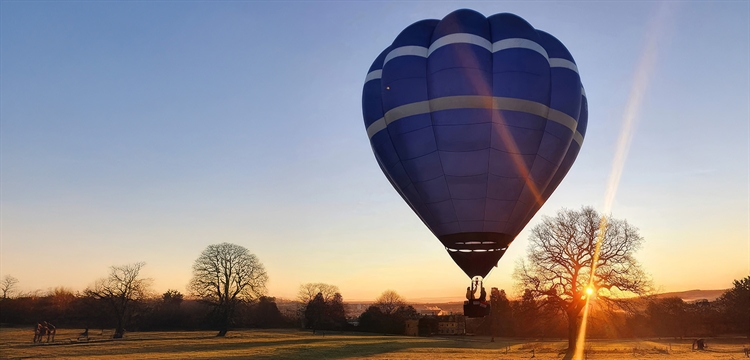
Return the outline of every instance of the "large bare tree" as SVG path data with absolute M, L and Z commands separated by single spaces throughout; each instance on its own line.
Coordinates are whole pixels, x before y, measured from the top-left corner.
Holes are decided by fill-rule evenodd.
M 227 242 L 208 246 L 194 263 L 193 268 L 193 276 L 189 284 L 191 293 L 214 307 L 219 321 L 219 332 L 216 336 L 225 336 L 232 320 L 237 305 L 242 302 L 251 301 L 265 294 L 268 276 L 263 265 L 254 254 L 250 253 L 245 247 Z
M 124 333 L 124 327 L 133 303 L 149 296 L 152 280 L 148 278 L 140 278 L 140 271 L 145 265 L 144 261 L 126 265 L 110 267 L 110 274 L 105 278 L 99 279 L 90 287 L 85 290 L 85 294 L 106 303 L 115 317 L 117 322 L 114 338 L 122 338 Z
M 551 307 L 566 315 L 568 322 L 568 358 L 574 354 L 580 325 L 579 319 L 588 297 L 620 307 L 627 305 L 627 295 L 643 295 L 651 291 L 651 282 L 634 257 L 634 253 L 643 241 L 636 228 L 626 221 L 602 217 L 597 211 L 590 207 L 584 207 L 579 210 L 562 209 L 553 217 L 543 217 L 542 222 L 532 229 L 526 261 L 520 261 L 513 275 L 521 289 L 528 290 L 546 306 Z

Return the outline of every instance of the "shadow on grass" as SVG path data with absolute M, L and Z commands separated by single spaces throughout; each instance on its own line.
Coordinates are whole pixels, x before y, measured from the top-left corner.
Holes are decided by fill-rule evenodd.
M 445 352 L 453 351 L 458 352 L 465 350 L 482 350 L 493 351 L 499 354 L 505 351 L 504 348 L 523 343 L 519 341 L 498 341 L 493 343 L 466 338 L 459 337 L 455 339 L 437 338 L 418 338 L 398 336 L 372 336 L 372 334 L 360 334 L 344 338 L 322 339 L 308 339 L 304 341 L 278 341 L 273 344 L 265 343 L 264 345 L 271 347 L 274 351 L 264 354 L 254 354 L 253 359 L 273 359 L 277 358 L 292 359 L 334 359 L 371 356 L 409 350 L 413 351 L 418 349 L 433 350 L 441 349 Z M 238 355 L 225 358 L 243 358 L 247 356 Z
M 404 351 L 422 353 L 428 358 L 432 350 L 444 353 L 461 353 L 469 350 L 500 354 L 508 347 L 525 343 L 519 339 L 498 339 L 491 343 L 488 338 L 460 337 L 419 338 L 399 336 L 387 336 L 364 333 L 344 333 L 319 336 L 304 332 L 286 331 L 259 331 L 257 332 L 243 332 L 224 338 L 202 334 L 195 336 L 142 336 L 123 339 L 86 342 L 57 343 L 52 346 L 11 346 L 5 349 L 15 353 L 12 357 L 52 357 L 81 358 L 106 356 L 122 358 L 186 358 L 199 359 L 203 358 L 264 359 L 335 359 L 365 357 Z
M 467 349 L 494 351 L 501 353 L 505 347 L 521 343 L 520 341 L 506 342 L 500 341 L 493 343 L 455 339 L 435 338 L 415 338 L 399 336 L 375 336 L 371 334 L 353 335 L 305 336 L 301 338 L 295 334 L 283 334 L 281 338 L 275 338 L 246 336 L 231 338 L 223 338 L 200 336 L 195 337 L 128 339 L 87 343 L 78 343 L 68 344 L 78 346 L 54 346 L 62 351 L 55 351 L 55 356 L 74 357 L 84 357 L 114 355 L 129 357 L 166 355 L 179 356 L 183 354 L 192 358 L 234 358 L 273 359 L 277 358 L 292 359 L 334 359 L 370 356 L 408 350 L 426 349 L 461 352 Z M 38 353 L 37 356 L 51 355 Z

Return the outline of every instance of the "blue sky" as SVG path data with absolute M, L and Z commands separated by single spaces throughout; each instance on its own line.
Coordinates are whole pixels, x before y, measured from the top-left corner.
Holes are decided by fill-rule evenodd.
M 24 291 L 64 285 L 78 291 L 107 273 L 107 266 L 142 261 L 158 292 L 172 287 L 184 292 L 193 261 L 207 245 L 226 241 L 243 245 L 259 256 L 270 274 L 270 295 L 292 298 L 301 282 L 325 282 L 340 286 L 345 299 L 371 299 L 390 287 L 408 298 L 460 298 L 467 279 L 434 237 L 396 194 L 377 166 L 369 146 L 361 115 L 361 88 L 371 61 L 408 25 L 424 18 L 441 18 L 457 8 L 472 8 L 486 15 L 511 11 L 563 41 L 576 59 L 589 101 L 589 126 L 583 148 L 570 173 L 527 228 L 563 207 L 602 206 L 623 115 L 647 39 L 658 38 L 656 61 L 636 119 L 637 125 L 611 214 L 637 225 L 646 241 L 637 256 L 663 291 L 725 288 L 750 273 L 750 127 L 750 4 L 742 2 L 220 2 L 1 2 L 0 211 L 0 275 L 15 275 Z M 525 253 L 528 234 L 523 231 L 484 285 L 512 289 L 512 266 Z

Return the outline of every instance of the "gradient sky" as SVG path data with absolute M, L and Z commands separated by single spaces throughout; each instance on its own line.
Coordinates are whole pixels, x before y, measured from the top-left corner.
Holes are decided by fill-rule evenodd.
M 581 153 L 564 181 L 507 252 L 484 284 L 512 290 L 512 269 L 527 250 L 528 229 L 559 209 L 589 205 L 602 209 L 619 133 L 637 69 L 649 39 L 656 39 L 655 56 L 611 213 L 637 226 L 646 242 L 636 255 L 662 291 L 729 288 L 733 280 L 750 275 L 750 4 L 746 2 L 368 2 L 1 2 L 0 7 L 1 134 L 0 275 L 13 274 L 24 291 L 64 286 L 79 291 L 107 273 L 109 266 L 145 260 L 144 276 L 153 277 L 155 291 L 185 290 L 194 260 L 207 245 L 226 241 L 243 245 L 260 258 L 270 275 L 270 295 L 293 298 L 302 282 L 325 282 L 339 286 L 345 300 L 369 300 L 389 288 L 412 300 L 461 298 L 469 281 L 440 244 L 390 186 L 371 153 L 361 114 L 361 90 L 366 73 L 374 58 L 408 25 L 424 18 L 440 18 L 463 6 L 487 15 L 511 11 L 563 41 L 576 59 L 589 101 L 589 127 Z

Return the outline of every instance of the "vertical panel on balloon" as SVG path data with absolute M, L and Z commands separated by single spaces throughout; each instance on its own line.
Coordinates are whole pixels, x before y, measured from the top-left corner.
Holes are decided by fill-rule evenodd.
M 560 164 L 573 138 L 574 132 L 565 125 L 552 121 L 548 121 L 542 141 L 539 150 L 538 155 L 548 161 L 556 165 Z
M 525 47 L 516 40 L 517 44 L 505 44 L 493 49 L 492 61 L 493 81 L 493 96 L 514 98 L 538 102 L 547 105 L 549 101 L 549 63 L 546 57 L 537 51 Z M 538 43 L 539 37 L 536 31 L 528 22 L 513 14 L 497 14 L 488 18 L 491 29 L 491 39 L 493 43 L 503 44 L 502 40 L 513 39 L 525 39 L 532 43 Z
M 463 222 L 480 221 L 484 220 L 484 215 L 485 199 L 472 199 L 468 200 L 456 199 L 454 197 L 453 201 L 456 211 L 458 219 L 461 224 L 462 231 L 471 231 L 466 229 L 467 224 Z M 479 230 L 473 230 L 476 231 L 481 231 L 481 225 Z
M 426 204 L 427 203 L 432 203 L 450 200 L 451 196 L 444 176 L 433 179 L 414 183 L 415 187 Z
M 402 163 L 412 182 L 420 182 L 434 179 L 438 177 L 443 176 L 443 172 L 441 166 L 440 158 L 437 152 L 434 152 L 414 159 L 402 160 Z
M 511 233 L 517 234 L 523 229 L 528 222 L 526 216 L 533 207 L 541 206 L 539 194 L 532 190 L 535 185 L 527 181 L 526 185 L 522 191 L 509 219 L 508 231 Z
M 375 121 L 383 117 L 384 113 L 382 106 L 381 85 L 381 79 L 378 73 L 382 73 L 382 66 L 384 58 L 390 50 L 390 48 L 386 48 L 375 60 L 368 71 L 368 74 L 363 88 L 362 103 L 363 115 L 366 129 Z
M 588 108 L 587 97 L 583 94 L 581 100 L 581 108 L 576 131 L 585 137 L 588 119 Z
M 487 178 L 488 174 L 479 174 L 481 175 L 465 176 L 454 176 L 446 175 L 445 179 L 450 190 L 451 196 L 454 199 L 479 199 L 487 196 Z
M 491 134 L 491 148 L 509 153 L 529 155 L 537 154 L 544 132 L 541 130 L 510 126 L 498 122 L 493 123 Z M 527 118 L 532 122 L 536 122 L 538 116 L 529 114 L 517 114 L 516 118 Z M 506 113 L 506 111 L 501 111 L 499 115 Z
M 521 177 L 505 177 L 489 174 L 488 177 L 488 185 L 487 197 L 495 200 L 512 201 L 516 201 L 520 195 L 525 182 Z
M 432 122 L 433 126 L 454 125 L 463 125 L 487 123 L 491 123 L 493 110 L 492 109 L 470 108 L 461 108 L 457 109 L 450 109 L 431 112 Z
M 442 165 L 443 170 L 446 176 L 450 175 L 455 176 L 469 176 L 486 174 L 488 170 L 489 158 L 489 149 L 461 152 L 438 151 Z
M 544 197 L 547 198 L 554 192 L 567 174 L 572 166 L 580 150 L 581 146 L 578 142 L 572 141 L 561 163 L 549 184 L 544 191 Z M 588 118 L 587 100 L 585 96 L 582 96 L 581 101 L 581 108 L 576 131 L 582 135 L 582 139 L 585 134 Z
M 492 122 L 498 124 L 519 128 L 543 131 L 546 125 L 547 119 L 543 117 L 522 112 L 506 110 L 497 110 L 493 112 Z
M 390 127 L 388 129 L 395 148 L 401 160 L 408 160 L 417 158 L 428 154 L 437 151 L 437 148 L 434 135 L 431 127 L 429 126 L 420 129 L 405 133 L 399 134 L 392 133 Z M 408 117 L 399 121 L 408 121 L 413 117 Z
M 551 90 L 549 107 L 562 112 L 568 115 L 574 119 L 578 119 L 580 113 L 581 91 L 582 88 L 579 75 L 576 70 L 558 64 L 550 69 Z M 538 31 L 540 38 L 540 44 L 544 47 L 548 54 L 551 62 L 567 62 L 570 66 L 574 66 L 575 62 L 572 56 L 567 49 L 561 42 L 551 35 L 542 31 Z
M 376 80 L 371 80 L 364 84 L 363 93 L 362 105 L 365 128 L 367 128 L 374 122 L 384 117 L 380 85 L 380 79 L 374 79 Z
M 410 25 L 401 32 L 394 40 L 392 44 L 392 48 L 396 48 L 406 46 L 414 46 L 429 47 L 432 36 L 436 26 L 439 22 L 439 20 L 433 19 L 427 19 L 416 22 Z
M 411 204 L 417 214 L 420 218 L 425 224 L 428 228 L 432 229 L 432 224 L 435 224 L 435 219 L 426 205 L 421 198 L 414 185 L 412 183 L 403 189 L 403 194 L 408 200 Z
M 458 220 L 456 212 L 452 200 L 447 200 L 439 202 L 427 204 L 428 207 L 435 218 L 437 223 L 441 224 L 444 229 L 458 229 Z M 453 226 L 447 226 L 452 223 L 456 224 Z
M 370 141 L 374 152 L 382 162 L 384 166 L 388 167 L 393 165 L 401 160 L 397 153 L 389 135 L 386 131 L 380 131 L 373 136 Z
M 431 118 L 430 114 L 418 114 L 405 117 L 388 123 L 388 132 L 393 135 L 396 134 L 402 134 L 414 131 L 423 129 L 431 126 Z M 390 117 L 386 117 L 386 120 L 391 120 Z
M 519 38 L 528 39 L 536 42 L 538 39 L 535 28 L 522 18 L 514 14 L 508 13 L 501 13 L 492 15 L 487 18 L 490 28 L 492 43 L 509 38 Z
M 508 178 L 518 178 L 523 179 L 528 175 L 528 170 L 531 166 L 536 155 L 534 154 L 513 154 L 503 151 L 497 150 L 493 148 L 490 151 L 489 171 L 490 169 L 490 174 Z
M 406 170 L 401 162 L 398 162 L 392 165 L 383 165 L 383 167 L 388 173 L 395 184 L 401 189 L 411 184 L 411 181 L 406 171 Z
M 434 126 L 435 137 L 438 150 L 447 151 L 461 152 L 479 150 L 490 148 L 491 129 L 492 123 L 482 123 L 480 124 L 452 125 L 440 126 Z M 464 112 L 460 111 L 453 112 L 456 116 L 460 116 Z
M 386 113 L 386 118 L 388 119 L 387 112 L 400 106 L 429 100 L 428 98 L 426 78 L 422 77 L 417 77 L 394 80 L 390 80 L 386 78 L 386 73 L 384 70 L 382 82 L 382 97 L 383 109 Z M 396 59 L 388 63 L 386 67 L 392 63 L 396 63 L 401 62 Z
M 445 16 L 435 27 L 433 31 L 433 36 L 432 40 L 434 41 L 444 36 L 456 33 L 466 33 L 485 37 L 489 40 L 489 25 L 484 15 L 476 11 L 468 9 L 459 9 Z

